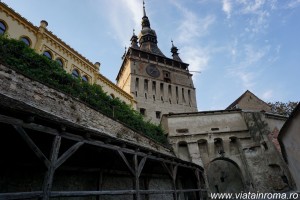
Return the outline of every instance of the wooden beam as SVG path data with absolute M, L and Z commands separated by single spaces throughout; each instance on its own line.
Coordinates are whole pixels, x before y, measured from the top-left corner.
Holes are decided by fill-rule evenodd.
M 173 179 L 173 174 L 171 170 L 169 168 L 165 162 L 161 162 L 161 163 L 163 167 L 167 172 L 171 179 Z
M 195 169 L 197 170 L 194 170 L 196 176 L 197 182 L 197 189 L 201 189 L 201 176 L 200 173 L 201 173 L 199 169 Z M 199 199 L 202 200 L 203 200 L 203 195 L 201 190 L 199 192 L 198 190 Z
M 43 190 L 43 196 L 42 200 L 48 200 L 50 197 L 50 193 L 52 188 L 53 180 L 54 175 L 56 167 L 57 159 L 60 147 L 61 141 L 61 137 L 56 135 L 53 141 L 50 158 L 50 164 L 47 171 L 44 179 Z
M 165 162 L 162 162 L 162 165 L 168 173 L 170 177 L 172 180 L 172 184 L 174 192 L 173 195 L 173 199 L 176 200 L 178 199 L 177 192 L 178 191 L 176 185 L 176 179 L 177 175 L 178 165 L 175 165 L 175 166 L 172 164 L 171 163 L 169 167 Z
M 60 157 L 57 161 L 55 165 L 56 170 L 61 164 L 62 164 L 71 156 L 85 143 L 83 142 L 78 142 L 71 147 L 62 155 Z
M 59 191 L 51 192 L 50 195 L 52 197 L 79 197 L 90 196 L 111 195 L 132 195 L 136 193 L 136 191 L 134 190 L 104 190 L 100 191 Z M 6 193 L 0 193 L 0 199 L 11 200 L 17 200 L 33 198 L 38 198 L 42 197 L 43 192 L 41 191 L 35 191 L 31 192 L 26 192 Z M 174 190 L 140 190 L 140 194 L 170 194 L 174 193 Z M 192 189 L 186 189 L 184 190 L 177 190 L 178 193 L 182 193 L 197 192 L 201 191 L 206 192 L 206 190 Z
M 142 170 L 146 162 L 147 158 L 148 157 L 143 157 L 138 166 L 137 174 L 139 178 L 140 177 Z
M 192 169 L 198 169 L 198 167 L 196 166 L 188 166 L 185 164 L 179 162 L 181 161 L 171 161 L 163 158 L 162 159 L 160 153 L 156 156 L 150 155 L 146 153 L 141 152 L 137 152 L 124 146 L 122 147 L 110 144 L 105 144 L 104 142 L 98 141 L 89 141 L 84 138 L 84 137 L 70 133 L 66 132 L 63 132 L 63 135 L 61 135 L 64 139 L 65 138 L 75 141 L 79 141 L 77 142 L 83 141 L 87 144 L 109 149 L 117 151 L 122 151 L 123 153 L 136 154 L 140 156 L 144 156 L 148 155 L 148 158 L 153 160 L 165 162 L 171 164 L 176 164 L 179 166 Z M 15 118 L 6 116 L 4 115 L 0 115 L 0 122 L 13 125 L 18 125 L 23 127 L 29 129 L 46 133 L 53 135 L 58 135 L 62 134 L 57 130 L 43 125 L 40 125 L 32 123 L 28 124 L 22 122 L 24 121 Z
M 87 140 L 83 137 L 78 135 L 66 132 L 65 131 L 61 137 L 66 138 L 78 142 L 83 141 L 87 144 L 88 144 L 117 151 L 120 151 L 124 153 L 132 154 L 136 154 L 143 157 L 147 155 L 149 159 L 167 163 L 177 165 L 181 167 L 192 169 L 198 169 L 200 168 L 194 165 L 190 166 L 189 166 L 181 162 L 176 160 L 172 161 L 161 157 L 160 154 L 159 154 L 155 156 L 146 154 L 147 153 L 139 152 L 135 152 L 134 150 L 110 144 L 105 144 L 104 142 L 93 140 Z M 55 129 L 41 125 L 36 124 L 32 123 L 28 124 L 22 122 L 24 121 L 15 118 L 2 115 L 0 115 L 0 122 L 14 125 L 18 125 L 23 127 L 29 129 L 46 133 L 53 135 L 60 135 L 59 131 Z M 202 168 L 200 171 L 203 172 Z
M 125 156 L 122 151 L 118 151 L 119 154 L 125 163 L 129 170 L 131 172 L 134 177 L 135 174 L 135 170 L 133 169 Z
M 13 125 L 14 128 L 20 135 L 27 144 L 36 155 L 45 165 L 47 167 L 50 163 L 46 156 L 43 153 L 37 146 L 22 127 L 17 125 Z
M 139 177 L 138 170 L 139 166 L 138 159 L 138 155 L 136 154 L 133 155 L 134 170 L 135 174 L 134 172 L 134 188 L 136 192 L 133 196 L 134 198 L 132 199 L 136 200 L 140 200 L 140 193 L 139 189 L 140 191 L 139 182 Z

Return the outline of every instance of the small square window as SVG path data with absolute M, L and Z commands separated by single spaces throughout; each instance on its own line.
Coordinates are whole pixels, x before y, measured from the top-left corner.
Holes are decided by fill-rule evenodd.
M 146 109 L 142 108 L 140 108 L 140 114 L 144 116 L 145 116 L 146 112 Z
M 160 111 L 156 111 L 156 118 L 159 119 L 161 118 L 161 112 Z

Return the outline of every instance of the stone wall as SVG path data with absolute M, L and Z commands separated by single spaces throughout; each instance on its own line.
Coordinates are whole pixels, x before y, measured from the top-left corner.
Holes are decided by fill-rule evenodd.
M 254 191 L 266 192 L 285 191 L 291 189 L 292 181 L 288 169 L 275 145 L 269 136 L 276 126 L 279 130 L 286 119 L 269 115 L 263 112 L 244 112 L 239 110 L 223 111 L 212 111 L 187 114 L 170 114 L 163 117 L 163 126 L 169 136 L 169 140 L 173 147 L 176 154 L 180 157 L 188 157 L 189 160 L 204 167 L 211 191 L 227 192 Z M 187 155 L 180 155 L 184 152 L 180 150 L 185 142 Z M 230 185 L 233 187 L 226 187 Z
M 141 134 L 134 131 L 123 124 L 119 123 L 95 110 L 82 102 L 73 98 L 70 96 L 32 80 L 2 65 L 0 67 L 0 88 L 1 94 L 29 105 L 62 119 L 105 134 L 109 136 L 135 144 L 140 144 L 139 145 L 164 154 L 173 156 L 171 150 L 148 138 Z

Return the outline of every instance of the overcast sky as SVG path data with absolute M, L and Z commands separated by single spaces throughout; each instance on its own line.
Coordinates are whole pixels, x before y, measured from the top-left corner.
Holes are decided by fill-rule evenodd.
M 198 71 L 202 73 L 194 73 L 194 82 L 197 92 L 198 111 L 224 109 L 248 89 L 266 102 L 284 101 L 300 101 L 300 0 L 146 0 L 146 11 L 151 23 L 151 28 L 156 31 L 158 38 L 158 46 L 166 56 L 170 57 L 171 39 L 179 49 L 180 56 L 183 61 L 190 64 L 189 69 L 193 71 Z M 142 0 L 34 0 L 19 1 L 13 0 L 1 0 L 38 27 L 41 20 L 46 20 L 49 24 L 48 29 L 92 62 L 101 62 L 100 72 L 114 82 L 122 61 L 125 46 L 129 47 L 133 29 L 138 34 L 141 29 L 142 7 Z

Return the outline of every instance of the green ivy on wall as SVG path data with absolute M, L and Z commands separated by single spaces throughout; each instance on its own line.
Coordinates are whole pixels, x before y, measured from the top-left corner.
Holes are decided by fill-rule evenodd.
M 22 42 L 13 39 L 9 39 L 4 36 L 0 36 L 0 62 L 14 69 L 35 80 L 37 80 L 49 86 L 81 100 L 100 112 L 125 124 L 131 128 L 163 144 L 167 144 L 167 140 L 161 127 L 147 121 L 144 121 L 142 115 L 133 109 L 128 105 L 117 98 L 112 98 L 105 93 L 99 85 L 94 84 L 92 85 L 74 77 L 70 74 L 66 73 L 65 71 L 56 61 L 50 60 L 46 57 L 38 54 L 32 49 L 27 46 Z

